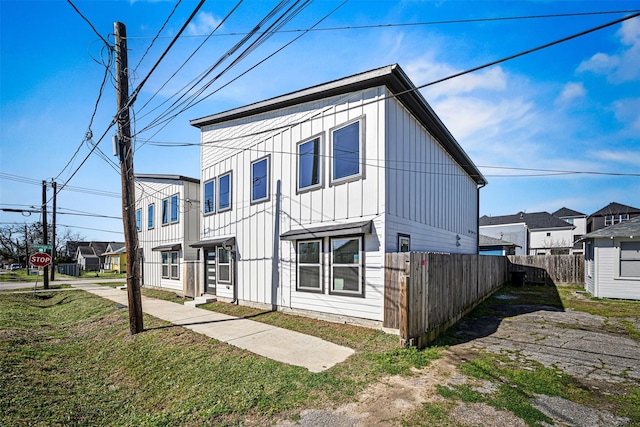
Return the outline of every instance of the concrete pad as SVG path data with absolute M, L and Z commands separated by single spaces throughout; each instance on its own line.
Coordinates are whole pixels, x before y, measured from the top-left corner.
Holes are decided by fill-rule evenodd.
M 274 360 L 296 366 L 301 366 L 312 372 L 322 372 L 343 361 L 356 352 L 352 349 L 329 342 L 316 337 L 246 319 L 241 318 L 143 296 L 142 301 L 143 312 L 158 318 L 189 329 L 196 332 Z M 83 283 L 79 284 L 72 283 L 72 287 L 84 290 L 93 294 L 126 306 L 128 302 L 127 293 L 113 288 Z

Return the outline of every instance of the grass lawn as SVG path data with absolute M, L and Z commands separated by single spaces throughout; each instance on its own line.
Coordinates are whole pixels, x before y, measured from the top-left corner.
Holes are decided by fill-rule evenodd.
M 422 351 L 397 347 L 398 337 L 374 330 L 274 313 L 259 314 L 254 319 L 287 325 L 293 329 L 311 332 L 356 349 L 357 353 L 345 362 L 323 373 L 311 373 L 304 369 L 273 361 L 181 328 L 167 328 L 167 323 L 145 315 L 145 333 L 129 336 L 128 313 L 111 302 L 80 291 L 62 292 L 45 294 L 1 293 L 0 301 L 0 426 L 53 425 L 168 426 L 237 425 L 248 422 L 268 425 L 273 414 L 297 420 L 301 410 L 313 407 L 337 406 L 350 401 L 370 383 L 388 374 L 411 374 L 411 367 L 423 367 L 437 357 L 441 346 Z

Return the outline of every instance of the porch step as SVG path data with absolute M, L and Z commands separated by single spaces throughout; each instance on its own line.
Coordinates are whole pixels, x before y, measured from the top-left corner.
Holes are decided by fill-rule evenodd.
M 208 303 L 217 301 L 218 300 L 214 297 L 208 296 L 203 296 L 199 297 L 195 297 L 193 300 L 184 302 L 185 307 L 186 306 L 197 307 Z

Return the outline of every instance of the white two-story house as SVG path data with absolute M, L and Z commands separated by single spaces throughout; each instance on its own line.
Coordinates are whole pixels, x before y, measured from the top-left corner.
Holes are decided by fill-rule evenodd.
M 230 301 L 288 311 L 328 314 L 383 321 L 385 252 L 426 251 L 475 254 L 478 249 L 478 211 L 479 189 L 487 183 L 483 176 L 398 65 L 391 65 L 228 111 L 190 121 L 201 130 L 201 239 L 190 246 L 200 250 L 204 273 L 201 292 Z
M 177 175 L 149 174 L 136 174 L 135 179 L 136 205 L 136 223 L 141 254 L 141 269 L 142 273 L 141 284 L 148 287 L 160 287 L 174 290 L 189 296 L 197 296 L 196 283 L 198 251 L 189 246 L 199 240 L 200 228 L 200 187 L 198 179 Z M 187 271 L 190 262 L 193 272 Z

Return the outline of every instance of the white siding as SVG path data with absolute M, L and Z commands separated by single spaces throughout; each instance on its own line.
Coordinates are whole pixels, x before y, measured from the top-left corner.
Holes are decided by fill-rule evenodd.
M 434 137 L 394 98 L 389 98 L 386 102 L 388 110 L 386 125 L 386 197 L 386 252 L 397 252 L 397 233 L 411 235 L 411 250 L 459 253 L 476 253 L 478 236 L 477 187 L 476 183 L 442 147 Z
M 573 231 L 570 229 L 556 229 L 541 229 L 531 230 L 530 235 L 530 254 L 533 255 L 540 253 L 548 253 L 551 248 L 571 248 L 573 245 Z
M 171 289 L 182 292 L 184 275 L 183 268 L 183 261 L 197 259 L 197 250 L 189 246 L 199 239 L 200 207 L 199 184 L 193 182 L 162 179 L 136 179 L 136 210 L 141 209 L 141 229 L 138 234 L 139 243 L 143 253 L 143 277 L 145 286 L 154 286 Z M 152 250 L 152 248 L 163 245 L 181 243 L 181 250 L 179 254 L 179 279 L 162 278 L 162 263 L 161 252 Z M 178 194 L 178 222 L 162 225 L 162 200 Z M 154 204 L 154 229 L 148 229 L 148 204 Z
M 595 248 L 595 283 L 593 295 L 602 298 L 616 298 L 640 300 L 640 278 L 623 278 L 619 277 L 619 263 L 620 239 L 601 238 L 594 240 Z M 626 239 L 623 241 L 628 241 L 631 239 Z

